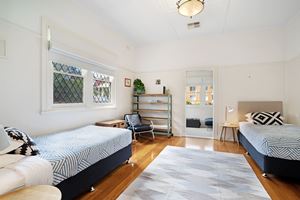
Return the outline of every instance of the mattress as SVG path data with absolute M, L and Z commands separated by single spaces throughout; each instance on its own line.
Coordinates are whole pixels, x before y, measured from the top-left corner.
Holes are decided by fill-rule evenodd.
M 266 156 L 284 159 L 291 160 L 300 160 L 300 127 L 293 125 L 272 126 L 268 125 L 264 126 L 265 125 L 255 125 L 251 123 L 247 122 L 240 122 L 240 131 L 250 143 L 254 146 L 257 151 Z
M 54 180 L 52 184 L 56 185 L 68 178 L 73 176 L 99 161 L 111 155 L 125 147 L 131 144 L 132 140 L 131 131 L 124 129 L 95 126 L 87 126 L 75 130 L 67 131 L 43 136 L 35 137 L 34 139 L 41 153 L 39 156 L 47 160 L 52 164 Z

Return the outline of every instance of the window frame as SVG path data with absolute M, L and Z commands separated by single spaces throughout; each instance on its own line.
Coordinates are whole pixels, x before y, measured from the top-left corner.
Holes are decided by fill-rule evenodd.
M 52 87 L 51 96 L 52 94 L 51 100 L 52 98 L 52 106 L 55 107 L 59 107 L 74 106 L 78 106 L 85 105 L 85 100 L 86 96 L 85 92 L 86 82 L 86 77 L 87 79 L 86 72 L 87 70 L 81 68 L 82 72 L 82 75 L 71 74 L 69 73 L 64 72 L 60 72 L 54 69 L 53 62 L 55 62 L 56 61 L 51 61 L 49 60 L 52 70 L 52 77 L 51 75 L 52 80 L 51 81 L 52 85 L 51 89 Z M 82 94 L 83 92 L 82 101 L 81 103 L 54 103 L 54 73 L 56 73 L 70 76 L 79 77 L 83 78 L 83 87 Z M 61 63 L 59 64 L 63 64 L 65 63 Z
M 80 57 L 71 53 L 66 52 L 61 50 L 52 48 L 47 54 L 47 60 L 46 69 L 43 71 L 46 72 L 46 76 L 44 76 L 44 85 L 47 86 L 43 88 L 47 91 L 42 91 L 43 99 L 42 112 L 63 111 L 69 111 L 80 110 L 93 109 L 116 108 L 116 75 L 115 70 L 109 69 L 105 66 L 89 59 Z M 55 62 L 81 68 L 83 71 L 82 75 L 83 79 L 83 103 L 65 103 L 55 104 L 54 102 L 53 93 L 54 89 L 53 84 L 54 84 L 53 80 L 55 71 L 52 62 Z M 93 77 L 92 72 L 95 72 L 114 77 L 111 85 L 111 103 L 94 103 L 93 98 Z
M 115 80 L 115 76 L 109 75 L 98 71 L 92 70 L 91 69 L 90 74 L 92 78 L 92 85 L 92 87 L 94 83 L 93 82 L 94 81 L 93 72 L 98 73 L 99 73 L 106 76 L 110 76 L 112 77 L 111 88 L 111 102 L 107 103 L 98 103 L 94 102 L 93 95 L 93 90 L 92 92 L 92 103 L 94 106 L 95 107 L 101 107 L 114 106 L 116 103 L 116 90 L 115 85 L 116 87 Z M 93 87 L 91 88 L 93 89 Z

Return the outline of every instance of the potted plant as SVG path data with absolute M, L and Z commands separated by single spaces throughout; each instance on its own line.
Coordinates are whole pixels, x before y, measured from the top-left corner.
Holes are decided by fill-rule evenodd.
M 134 92 L 137 94 L 144 94 L 145 92 L 145 87 L 143 82 L 139 79 L 135 79 L 133 83 L 134 87 Z

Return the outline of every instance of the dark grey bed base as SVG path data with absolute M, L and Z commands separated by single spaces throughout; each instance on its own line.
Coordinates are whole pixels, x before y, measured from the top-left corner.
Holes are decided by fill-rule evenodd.
M 122 149 L 108 157 L 94 164 L 82 171 L 76 175 L 65 180 L 58 184 L 56 187 L 59 188 L 62 193 L 62 199 L 66 200 L 73 199 L 79 195 L 85 192 L 90 191 L 91 186 L 98 182 L 106 175 L 112 171 L 130 158 L 132 154 L 131 144 L 126 147 Z
M 277 158 L 266 156 L 257 151 L 254 147 L 240 131 L 239 133 L 239 141 L 248 152 L 255 161 L 262 171 L 263 173 L 277 175 L 275 176 L 284 177 L 295 178 L 300 179 L 300 161 L 294 160 L 289 160 L 278 158 Z

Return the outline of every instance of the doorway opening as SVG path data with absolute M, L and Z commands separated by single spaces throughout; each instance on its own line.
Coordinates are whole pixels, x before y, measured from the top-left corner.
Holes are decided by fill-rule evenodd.
M 186 121 L 185 134 L 187 136 L 193 137 L 212 138 L 214 137 L 214 117 L 213 119 L 214 113 L 214 79 L 212 70 L 199 70 L 195 71 L 186 71 L 186 79 L 185 102 L 185 117 Z

